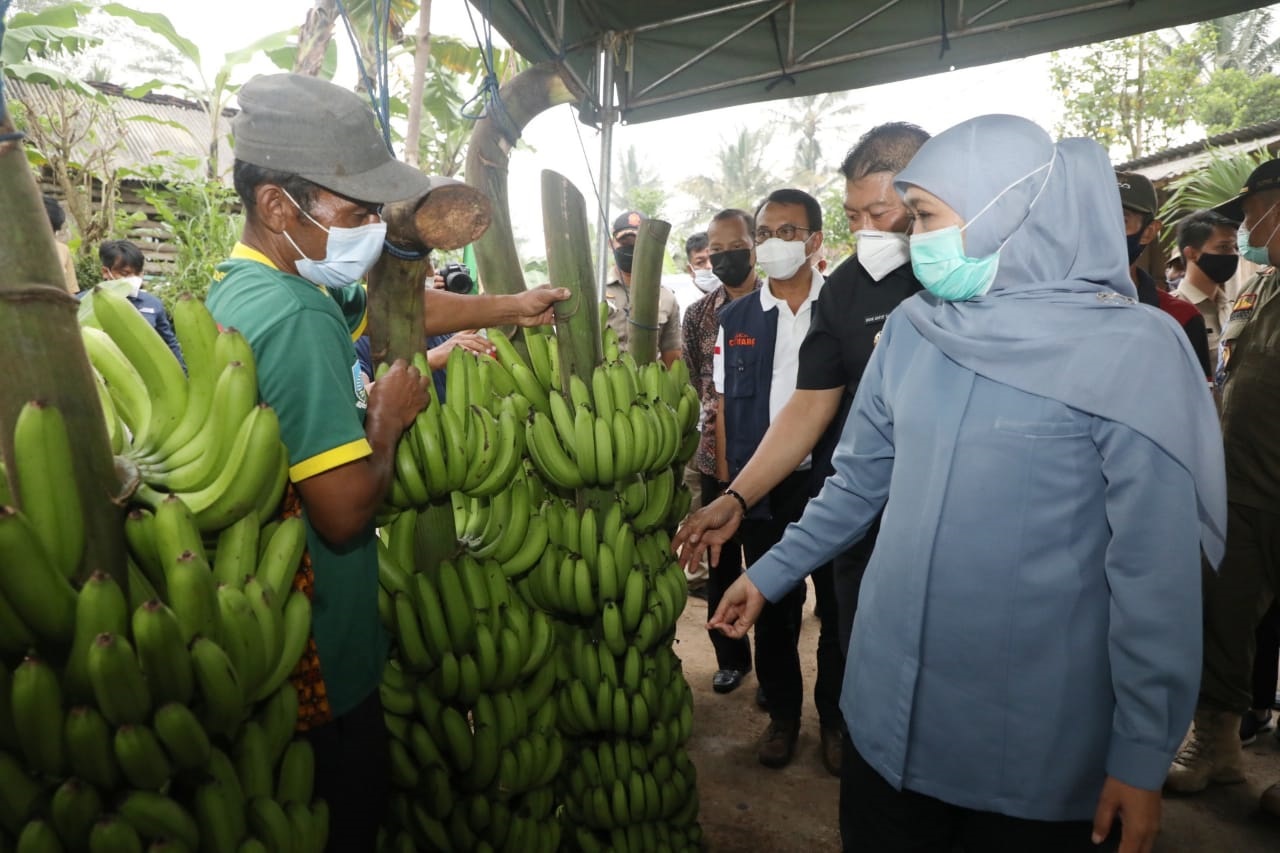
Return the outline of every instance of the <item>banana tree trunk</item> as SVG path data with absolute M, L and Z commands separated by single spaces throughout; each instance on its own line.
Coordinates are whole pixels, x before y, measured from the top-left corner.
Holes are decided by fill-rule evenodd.
M 400 257 L 385 251 L 369 275 L 369 331 L 373 363 L 411 358 L 425 347 L 423 294 L 427 279 L 433 273 L 427 253 L 428 248 L 455 249 L 474 241 L 488 227 L 489 205 L 473 188 L 451 181 L 421 198 L 387 205 L 382 213 L 388 228 L 387 241 L 398 249 Z M 428 506 L 421 514 L 415 529 L 415 567 L 422 571 L 437 571 L 441 561 L 452 556 L 456 546 L 452 506 L 447 498 Z
M 658 317 L 661 273 L 665 257 L 665 248 L 671 225 L 663 220 L 649 219 L 640 224 L 636 240 L 630 286 L 631 318 L 632 327 L 629 334 L 629 351 L 638 364 L 653 362 L 658 359 Z
M 14 371 L 14 376 L 0 384 L 0 447 L 12 479 L 13 432 L 18 414 L 29 400 L 40 399 L 60 409 L 72 439 L 73 464 L 83 511 L 88 545 L 82 567 L 84 577 L 96 570 L 107 572 L 127 590 L 123 533 L 123 500 L 91 369 L 81 341 L 76 315 L 77 301 L 66 292 L 52 233 L 37 186 L 30 170 L 20 139 L 0 143 L 0 207 L 5 213 L 5 226 L 0 229 L 0 360 Z M 0 135 L 14 133 L 15 128 L 0 102 Z
M 323 67 L 325 55 L 333 36 L 335 22 L 337 18 L 337 0 L 317 0 L 315 6 L 309 10 L 298 34 L 298 48 L 293 71 L 307 76 L 318 77 Z
M 553 282 L 572 291 L 570 299 L 555 306 L 556 338 L 559 351 L 562 392 L 569 394 L 569 377 L 575 374 L 589 383 L 593 370 L 603 359 L 597 294 L 590 255 L 586 207 L 583 197 L 566 177 L 545 169 L 542 173 L 543 218 L 549 273 Z
M 421 0 L 419 7 L 419 22 L 415 41 L 413 73 L 410 89 L 405 140 L 405 161 L 411 165 L 419 166 L 419 140 L 421 133 L 423 106 L 423 96 L 430 58 L 430 25 L 432 0 Z
M 487 234 L 476 245 L 478 272 L 486 292 L 500 294 L 520 293 L 526 287 L 521 263 L 517 252 L 511 223 L 508 190 L 508 171 L 510 151 L 515 146 L 528 122 L 547 109 L 577 100 L 582 93 L 573 90 L 556 63 L 542 63 L 525 69 L 501 87 L 497 105 L 491 105 L 473 129 L 466 164 L 466 181 L 487 196 L 493 205 L 493 223 Z

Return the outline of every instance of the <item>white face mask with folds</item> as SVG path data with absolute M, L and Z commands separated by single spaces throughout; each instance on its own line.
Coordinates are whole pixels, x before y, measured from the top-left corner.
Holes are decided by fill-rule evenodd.
M 910 262 L 909 239 L 906 233 L 888 232 L 867 229 L 856 231 L 856 254 L 859 262 L 874 281 L 879 281 L 901 266 Z
M 806 249 L 807 241 L 794 240 L 785 241 L 777 237 L 772 237 L 756 245 L 756 261 L 770 279 L 787 280 L 794 276 L 804 264 L 808 256 Z
M 305 217 L 327 234 L 325 258 L 318 260 L 307 258 L 287 231 L 282 233 L 301 257 L 294 263 L 299 276 L 315 284 L 332 288 L 340 288 L 362 279 L 381 255 L 387 230 L 386 222 L 380 221 L 353 228 L 323 226 L 302 208 L 286 191 L 286 196 Z
M 721 282 L 710 268 L 693 270 L 693 279 L 695 284 L 702 293 L 710 293 L 717 289 L 721 284 Z

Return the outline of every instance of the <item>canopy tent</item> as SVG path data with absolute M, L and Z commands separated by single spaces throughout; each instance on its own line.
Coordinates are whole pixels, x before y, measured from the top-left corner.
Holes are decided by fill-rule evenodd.
M 600 93 L 602 54 L 608 61 L 605 70 L 616 83 L 617 117 L 624 122 L 641 122 L 745 103 L 852 89 L 1024 56 L 1213 18 L 1269 4 L 1255 0 L 1200 0 L 1194 4 L 1161 0 L 469 0 L 520 54 L 533 62 L 560 58 L 584 91 Z M 593 122 L 602 118 L 599 101 L 584 105 L 584 117 Z
M 568 74 L 588 96 L 579 108 L 584 122 L 602 127 L 601 186 L 608 187 L 614 121 L 636 123 L 759 101 L 847 90 L 1003 60 L 1209 19 L 1267 5 L 1257 0 L 1200 0 L 1194 4 L 1163 0 L 469 0 L 517 52 L 533 62 L 559 60 Z M 608 251 L 602 234 L 599 264 L 603 277 Z

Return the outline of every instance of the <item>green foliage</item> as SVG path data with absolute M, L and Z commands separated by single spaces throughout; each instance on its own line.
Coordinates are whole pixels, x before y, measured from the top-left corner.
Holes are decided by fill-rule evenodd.
M 848 219 L 844 211 L 843 187 L 831 187 L 819 197 L 823 213 L 823 243 L 825 256 L 835 265 L 853 252 L 856 241 L 849 227 Z
M 102 281 L 101 265 L 96 252 L 88 253 L 82 252 L 74 255 L 73 260 L 77 282 L 81 290 L 88 290 L 95 286 Z
M 1158 214 L 1165 225 L 1163 240 L 1171 244 L 1180 219 L 1195 210 L 1214 207 L 1237 195 L 1251 172 L 1264 162 L 1271 159 L 1265 150 L 1256 152 L 1242 151 L 1231 153 L 1215 149 L 1208 149 L 1209 160 L 1203 167 L 1187 172 L 1171 182 L 1168 187 L 1170 194 Z
M 1206 128 L 1206 132 L 1211 136 L 1273 119 L 1280 115 L 1280 78 L 1269 74 L 1253 78 L 1240 68 L 1222 68 L 1214 71 L 1209 80 L 1200 90 L 1194 106 L 1195 119 Z
M 694 198 L 698 205 L 684 230 L 703 230 L 713 214 L 725 208 L 740 208 L 752 213 L 768 193 L 779 185 L 765 165 L 765 150 L 770 138 L 768 127 L 759 129 L 740 128 L 736 136 L 723 144 L 715 156 L 715 174 L 695 176 L 682 184 L 682 189 Z
M 613 174 L 612 185 L 612 204 L 619 210 L 634 209 L 651 218 L 665 218 L 663 211 L 669 198 L 660 178 L 642 165 L 636 147 L 632 144 L 621 157 Z
M 216 181 L 169 185 L 153 182 L 141 191 L 143 198 L 156 209 L 162 224 L 177 252 L 175 270 L 163 286 L 153 288 L 169 310 L 182 293 L 191 293 L 203 299 L 212 280 L 215 266 L 227 257 L 242 230 L 243 220 L 234 191 Z M 150 177 L 155 180 L 161 179 L 160 167 L 154 166 Z

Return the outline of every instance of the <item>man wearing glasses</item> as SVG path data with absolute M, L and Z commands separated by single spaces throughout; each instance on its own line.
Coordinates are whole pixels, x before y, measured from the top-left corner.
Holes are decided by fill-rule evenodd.
M 729 481 L 744 468 L 772 422 L 796 390 L 801 344 L 809 329 L 813 308 L 825 281 L 812 263 L 823 241 L 821 205 L 811 195 L 796 189 L 782 189 L 772 192 L 756 212 L 755 259 L 769 279 L 756 293 L 729 303 L 719 312 L 720 329 L 714 353 L 713 380 L 721 411 L 717 421 L 717 469 L 720 480 Z M 803 688 L 797 645 L 805 593 L 803 585 L 781 600 L 767 605 L 755 627 L 757 677 L 767 697 L 771 721 L 759 744 L 758 760 L 767 767 L 783 767 L 792 759 L 798 737 Z M 739 501 L 749 523 L 738 530 L 747 567 L 779 541 L 786 526 L 800 518 L 811 490 L 811 457 L 806 455 L 797 468 L 748 511 L 745 500 L 730 489 L 725 493 Z M 823 724 L 838 727 L 839 659 L 820 656 L 815 698 Z

